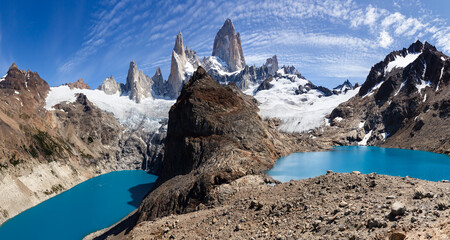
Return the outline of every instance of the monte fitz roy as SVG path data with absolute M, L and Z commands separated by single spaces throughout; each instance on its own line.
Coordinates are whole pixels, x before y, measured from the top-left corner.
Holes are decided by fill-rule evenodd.
M 357 169 L 351 173 L 336 173 L 329 169 L 323 171 L 321 176 L 284 183 L 269 173 L 279 159 L 294 153 L 313 152 L 334 152 L 333 148 L 339 146 L 336 154 L 348 151 L 375 151 L 386 148 L 397 148 L 420 152 L 427 151 L 436 168 L 448 169 L 450 150 L 450 58 L 430 43 L 417 40 L 400 50 L 392 51 L 371 68 L 363 82 L 354 84 L 347 80 L 334 88 L 316 85 L 293 66 L 280 66 L 276 54 L 262 62 L 260 66 L 247 64 L 241 38 L 231 19 L 226 19 L 215 35 L 211 55 L 200 58 L 195 50 L 185 45 L 181 31 L 176 35 L 170 61 L 170 72 L 165 80 L 160 66 L 150 78 L 132 59 L 124 83 L 120 83 L 111 75 L 94 90 L 82 80 L 52 87 L 35 72 L 22 70 L 14 62 L 0 81 L 0 136 L 2 148 L 0 159 L 0 225 L 0 232 L 14 222 L 14 217 L 48 199 L 76 189 L 71 188 L 94 177 L 120 170 L 144 170 L 159 177 L 147 185 L 133 211 L 109 222 L 104 226 L 80 234 L 87 239 L 182 239 L 211 238 L 250 239 L 420 239 L 426 234 L 435 239 L 450 237 L 450 173 L 443 175 L 439 182 L 400 176 L 388 176 Z M 412 152 L 382 151 L 386 154 L 412 154 Z

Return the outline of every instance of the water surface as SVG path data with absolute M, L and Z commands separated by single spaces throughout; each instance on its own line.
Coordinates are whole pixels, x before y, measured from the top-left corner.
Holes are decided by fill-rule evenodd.
M 446 155 L 429 152 L 414 150 L 396 149 L 367 146 L 342 146 L 336 147 L 331 151 L 321 152 L 295 153 L 285 157 L 280 158 L 272 169 L 268 171 L 269 175 L 281 181 L 288 181 L 292 179 L 296 180 L 319 176 L 325 174 L 327 170 L 331 170 L 335 172 L 346 172 L 359 171 L 366 174 L 374 172 L 387 175 L 396 176 L 406 176 L 433 181 L 439 181 L 443 179 L 450 180 L 450 158 Z
M 47 240 L 58 239 L 63 239 L 67 240 L 74 239 L 78 240 L 90 233 L 110 226 L 120 220 L 138 207 L 146 193 L 150 190 L 157 177 L 140 170 L 133 170 L 129 171 L 119 171 L 106 174 L 90 179 L 20 214 L 6 222 L 0 226 L 0 239 L 22 240 L 39 239 Z

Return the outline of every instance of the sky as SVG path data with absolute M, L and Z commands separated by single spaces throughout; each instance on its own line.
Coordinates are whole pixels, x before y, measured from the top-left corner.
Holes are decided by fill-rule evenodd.
M 161 67 L 164 79 L 168 79 L 172 51 L 177 33 L 182 31 L 185 45 L 196 51 L 200 59 L 211 55 L 214 38 L 226 18 L 230 18 L 241 35 L 243 52 L 248 65 L 262 65 L 267 58 L 277 54 L 279 65 L 294 65 L 303 76 L 317 85 L 333 87 L 348 79 L 352 82 L 363 82 L 374 64 L 382 60 L 389 52 L 407 47 L 416 40 L 427 41 L 449 56 L 450 53 L 450 0 L 444 0 L 243 0 L 219 0 L 215 1 L 197 0 L 179 1 L 167 0 L 161 1 L 139 0 L 73 0 L 1 0 L 0 5 L 0 73 L 6 73 L 13 61 L 19 68 L 36 72 L 53 87 L 82 78 L 93 88 L 98 87 L 106 77 L 113 75 L 118 82 L 125 82 L 130 61 L 136 60 L 139 70 L 152 77 L 157 67 Z

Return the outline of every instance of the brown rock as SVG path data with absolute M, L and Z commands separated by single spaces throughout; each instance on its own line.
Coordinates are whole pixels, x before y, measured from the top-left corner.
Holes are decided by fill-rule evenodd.
M 406 234 L 402 232 L 393 232 L 390 236 L 390 238 L 388 239 L 393 240 L 404 240 L 406 238 Z

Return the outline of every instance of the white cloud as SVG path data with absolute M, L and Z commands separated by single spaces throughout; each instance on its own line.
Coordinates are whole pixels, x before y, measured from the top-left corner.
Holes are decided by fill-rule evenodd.
M 384 31 L 383 30 L 380 34 L 379 39 L 379 45 L 383 48 L 388 48 L 393 43 L 393 39 L 389 34 L 388 32 Z
M 436 32 L 433 36 L 434 39 L 436 39 L 437 46 L 441 47 L 443 51 L 448 52 L 450 52 L 450 27 L 445 27 L 447 28 L 442 28 L 441 30 Z

